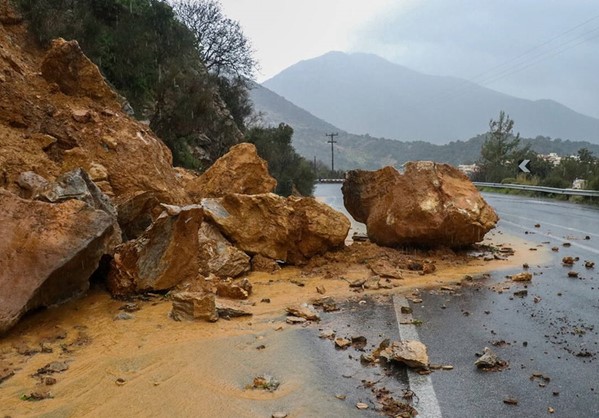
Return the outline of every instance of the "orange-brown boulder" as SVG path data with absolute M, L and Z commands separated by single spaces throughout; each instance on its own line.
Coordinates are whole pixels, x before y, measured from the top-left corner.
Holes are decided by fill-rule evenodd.
M 62 93 L 69 96 L 85 96 L 95 100 L 112 102 L 117 99 L 117 95 L 106 82 L 97 66 L 87 58 L 76 40 L 69 41 L 59 38 L 52 41 L 50 48 L 41 65 L 42 75 L 47 82 L 58 85 Z M 80 118 L 87 119 L 88 112 L 79 110 Z M 73 112 L 73 118 L 77 120 L 77 112 Z
M 89 286 L 89 278 L 98 266 L 102 256 L 111 252 L 118 238 L 118 228 L 114 216 L 102 210 L 98 210 L 79 200 L 72 199 L 56 204 L 22 199 L 8 191 L 0 189 L 0 253 L 0 334 L 15 324 L 22 315 L 32 309 L 53 305 L 85 292 Z
M 32 172 L 51 182 L 64 173 L 77 168 L 83 168 L 103 192 L 111 198 L 119 212 L 119 221 L 127 238 L 133 238 L 141 233 L 160 212 L 159 203 L 186 204 L 190 202 L 172 166 L 172 156 L 169 149 L 152 132 L 147 126 L 129 117 L 122 109 L 122 99 L 112 91 L 94 64 L 86 58 L 75 41 L 56 40 L 45 54 L 36 50 L 21 24 L 8 26 L 0 24 L 0 39 L 4 39 L 0 55 L 0 187 L 22 196 L 29 196 L 32 191 L 25 188 L 36 185 L 24 182 L 34 177 L 23 178 L 21 173 Z
M 403 245 L 461 247 L 481 241 L 486 233 L 497 225 L 498 217 L 493 209 L 486 202 L 468 178 L 457 169 L 447 164 L 422 161 L 406 163 L 404 175 L 392 167 L 386 167 L 377 171 L 354 170 L 349 172 L 342 188 L 345 206 L 355 220 L 366 224 L 368 236 L 375 243 L 386 246 L 399 246 Z
M 336 248 L 342 248 L 351 224 L 345 216 L 330 207 L 311 198 L 281 197 L 271 193 L 253 195 L 229 194 L 221 198 L 204 198 L 201 203 L 207 216 L 233 245 L 250 255 L 259 255 L 295 264 L 301 263 L 314 256 Z
M 272 192 L 276 186 L 277 182 L 269 173 L 266 161 L 259 157 L 255 145 L 248 143 L 242 143 L 231 147 L 229 152 L 217 160 L 208 170 L 198 177 L 187 181 L 185 186 L 186 190 L 195 202 L 199 202 L 202 197 L 221 197 L 228 193 L 251 194 L 259 194 Z
M 115 296 L 122 296 L 152 290 L 167 290 L 184 281 L 193 281 L 199 276 L 199 252 L 198 231 L 204 219 L 203 209 L 197 204 L 183 207 L 170 207 L 160 215 L 150 227 L 137 239 L 126 242 L 118 247 L 112 261 L 107 280 L 108 289 Z

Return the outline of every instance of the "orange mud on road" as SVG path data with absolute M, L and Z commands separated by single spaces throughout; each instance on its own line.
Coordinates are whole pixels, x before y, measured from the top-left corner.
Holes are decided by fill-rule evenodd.
M 0 380 L 4 369 L 15 373 L 0 384 L 0 415 L 15 417 L 269 417 L 276 411 L 284 410 L 291 417 L 318 416 L 343 416 L 349 406 L 310 383 L 322 372 L 308 354 L 297 349 L 302 325 L 288 325 L 285 321 L 285 307 L 323 297 L 315 291 L 317 286 L 324 286 L 327 295 L 341 301 L 364 294 L 416 293 L 420 289 L 461 282 L 465 275 L 516 267 L 541 262 L 547 250 L 529 251 L 529 245 L 523 241 L 496 233 L 491 239 L 495 245 L 506 245 L 516 250 L 515 255 L 506 260 L 487 261 L 451 252 L 396 253 L 367 244 L 348 252 L 315 260 L 303 268 L 284 268 L 272 274 L 256 272 L 248 276 L 253 285 L 253 292 L 246 304 L 253 317 L 213 322 L 176 322 L 169 318 L 171 304 L 167 297 L 158 295 L 136 302 L 140 307 L 131 320 L 114 320 L 124 302 L 112 299 L 104 290 L 94 289 L 82 298 L 51 309 L 31 314 L 0 340 Z M 377 258 L 386 258 L 399 265 L 409 259 L 425 260 L 436 265 L 435 273 L 421 275 L 416 271 L 402 270 L 403 279 L 391 279 L 392 289 L 368 290 L 356 294 L 347 282 L 374 275 L 366 265 Z M 245 389 L 255 376 L 263 373 L 275 376 L 282 384 L 273 392 Z M 39 369 L 54 361 L 66 364 L 68 369 L 51 375 L 56 384 L 46 385 L 43 377 L 32 377 Z M 36 392 L 49 393 L 51 398 L 35 401 L 22 399 Z

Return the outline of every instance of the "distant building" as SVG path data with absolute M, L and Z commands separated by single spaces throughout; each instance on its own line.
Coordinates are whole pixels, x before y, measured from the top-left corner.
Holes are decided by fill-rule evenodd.
M 539 157 L 544 160 L 547 161 L 551 162 L 553 166 L 556 166 L 560 164 L 562 157 L 561 157 L 556 153 L 552 153 L 554 152 L 545 155 L 543 154 L 539 154 Z
M 466 165 L 464 164 L 460 164 L 459 166 L 458 164 L 458 169 L 465 174 L 469 176 L 474 173 L 478 171 L 478 166 L 475 164 Z

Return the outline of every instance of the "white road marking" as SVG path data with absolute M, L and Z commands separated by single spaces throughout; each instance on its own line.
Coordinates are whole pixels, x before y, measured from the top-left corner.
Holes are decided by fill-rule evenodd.
M 424 418 L 442 418 L 442 413 L 434 389 L 430 375 L 420 375 L 408 368 L 408 376 L 410 389 L 416 394 L 418 401 L 416 408 L 418 411 L 418 416 Z M 400 339 L 420 341 L 415 325 L 411 324 L 413 318 L 411 314 L 407 314 L 401 313 L 401 306 L 409 306 L 407 299 L 401 295 L 393 295 L 393 303 L 399 330 Z

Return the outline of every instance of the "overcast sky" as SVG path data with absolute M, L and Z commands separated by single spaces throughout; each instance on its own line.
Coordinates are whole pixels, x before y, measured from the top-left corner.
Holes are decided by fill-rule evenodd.
M 246 35 L 251 41 L 261 66 L 257 81 L 264 81 L 296 62 L 318 56 L 332 50 L 374 53 L 396 63 L 428 74 L 460 77 L 508 94 L 530 99 L 553 99 L 590 116 L 599 117 L 599 0 L 281 0 L 221 0 L 225 14 L 240 22 Z

